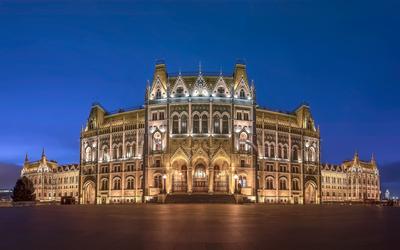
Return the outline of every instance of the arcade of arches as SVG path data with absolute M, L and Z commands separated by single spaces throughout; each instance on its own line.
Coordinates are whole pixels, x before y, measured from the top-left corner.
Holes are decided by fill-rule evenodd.
M 170 176 L 171 177 L 166 179 L 171 181 L 169 186 L 166 182 L 168 192 L 173 193 L 184 193 L 188 192 L 199 193 L 233 193 L 235 184 L 233 176 L 236 174 L 229 170 L 229 161 L 222 159 L 217 160 L 210 164 L 205 159 L 199 159 L 194 162 L 191 168 L 187 160 L 177 159 L 171 164 L 172 168 Z M 236 185 L 240 185 L 239 181 Z

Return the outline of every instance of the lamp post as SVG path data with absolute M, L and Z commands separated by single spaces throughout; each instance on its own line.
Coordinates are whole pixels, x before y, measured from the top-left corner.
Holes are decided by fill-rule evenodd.
M 234 176 L 235 183 L 235 187 L 234 192 L 236 195 L 238 192 L 237 188 L 238 176 L 236 173 Z
M 167 177 L 165 173 L 162 177 L 163 179 L 163 192 L 165 195 L 166 191 L 166 179 Z

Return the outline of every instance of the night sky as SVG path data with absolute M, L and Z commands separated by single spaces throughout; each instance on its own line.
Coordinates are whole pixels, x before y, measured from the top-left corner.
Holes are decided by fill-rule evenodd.
M 165 59 L 168 72 L 197 71 L 200 60 L 203 70 L 231 73 L 236 60 L 240 58 L 246 60 L 249 77 L 255 81 L 259 105 L 274 109 L 291 111 L 304 101 L 310 105 L 315 119 L 321 130 L 323 162 L 337 163 L 352 157 L 357 149 L 362 159 L 369 159 L 374 152 L 383 176 L 383 188 L 389 187 L 400 193 L 400 156 L 398 148 L 400 120 L 400 3 L 396 1 L 336 1 L 329 3 L 318 1 L 285 1 L 276 0 L 249 2 L 198 2 L 189 5 L 182 3 L 133 3 L 129 1 L 110 2 L 102 1 L 84 1 L 49 3 L 45 1 L 0 1 L 0 101 L 1 105 L 0 140 L 0 161 L 6 167 L 19 170 L 16 165 L 22 165 L 26 151 L 32 159 L 38 159 L 44 146 L 48 157 L 62 163 L 79 162 L 79 133 L 87 118 L 92 102 L 99 102 L 109 110 L 143 105 L 146 80 L 151 80 L 156 59 Z

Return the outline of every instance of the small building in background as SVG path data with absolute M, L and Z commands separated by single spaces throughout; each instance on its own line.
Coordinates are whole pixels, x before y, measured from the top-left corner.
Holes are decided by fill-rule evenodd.
M 48 160 L 43 149 L 43 152 L 40 160 L 30 162 L 27 155 L 21 173 L 21 177 L 25 176 L 33 182 L 37 201 L 44 202 L 60 202 L 63 197 L 71 197 L 77 201 L 79 196 L 79 164 L 73 164 L 59 165 L 56 161 Z
M 322 196 L 322 202 L 369 202 L 379 201 L 381 193 L 380 186 L 380 177 L 378 168 L 373 156 L 370 161 L 364 161 L 360 160 L 358 154 L 356 153 L 351 161 L 345 161 L 340 165 L 334 165 L 328 164 L 322 165 L 321 170 Z

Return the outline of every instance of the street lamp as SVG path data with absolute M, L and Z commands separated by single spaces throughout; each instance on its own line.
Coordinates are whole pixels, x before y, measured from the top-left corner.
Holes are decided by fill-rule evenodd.
M 161 177 L 163 178 L 163 192 L 165 195 L 166 191 L 166 180 L 167 176 L 165 174 Z
M 238 176 L 236 173 L 234 176 L 235 183 L 235 187 L 234 192 L 236 195 L 238 192 L 237 188 Z

